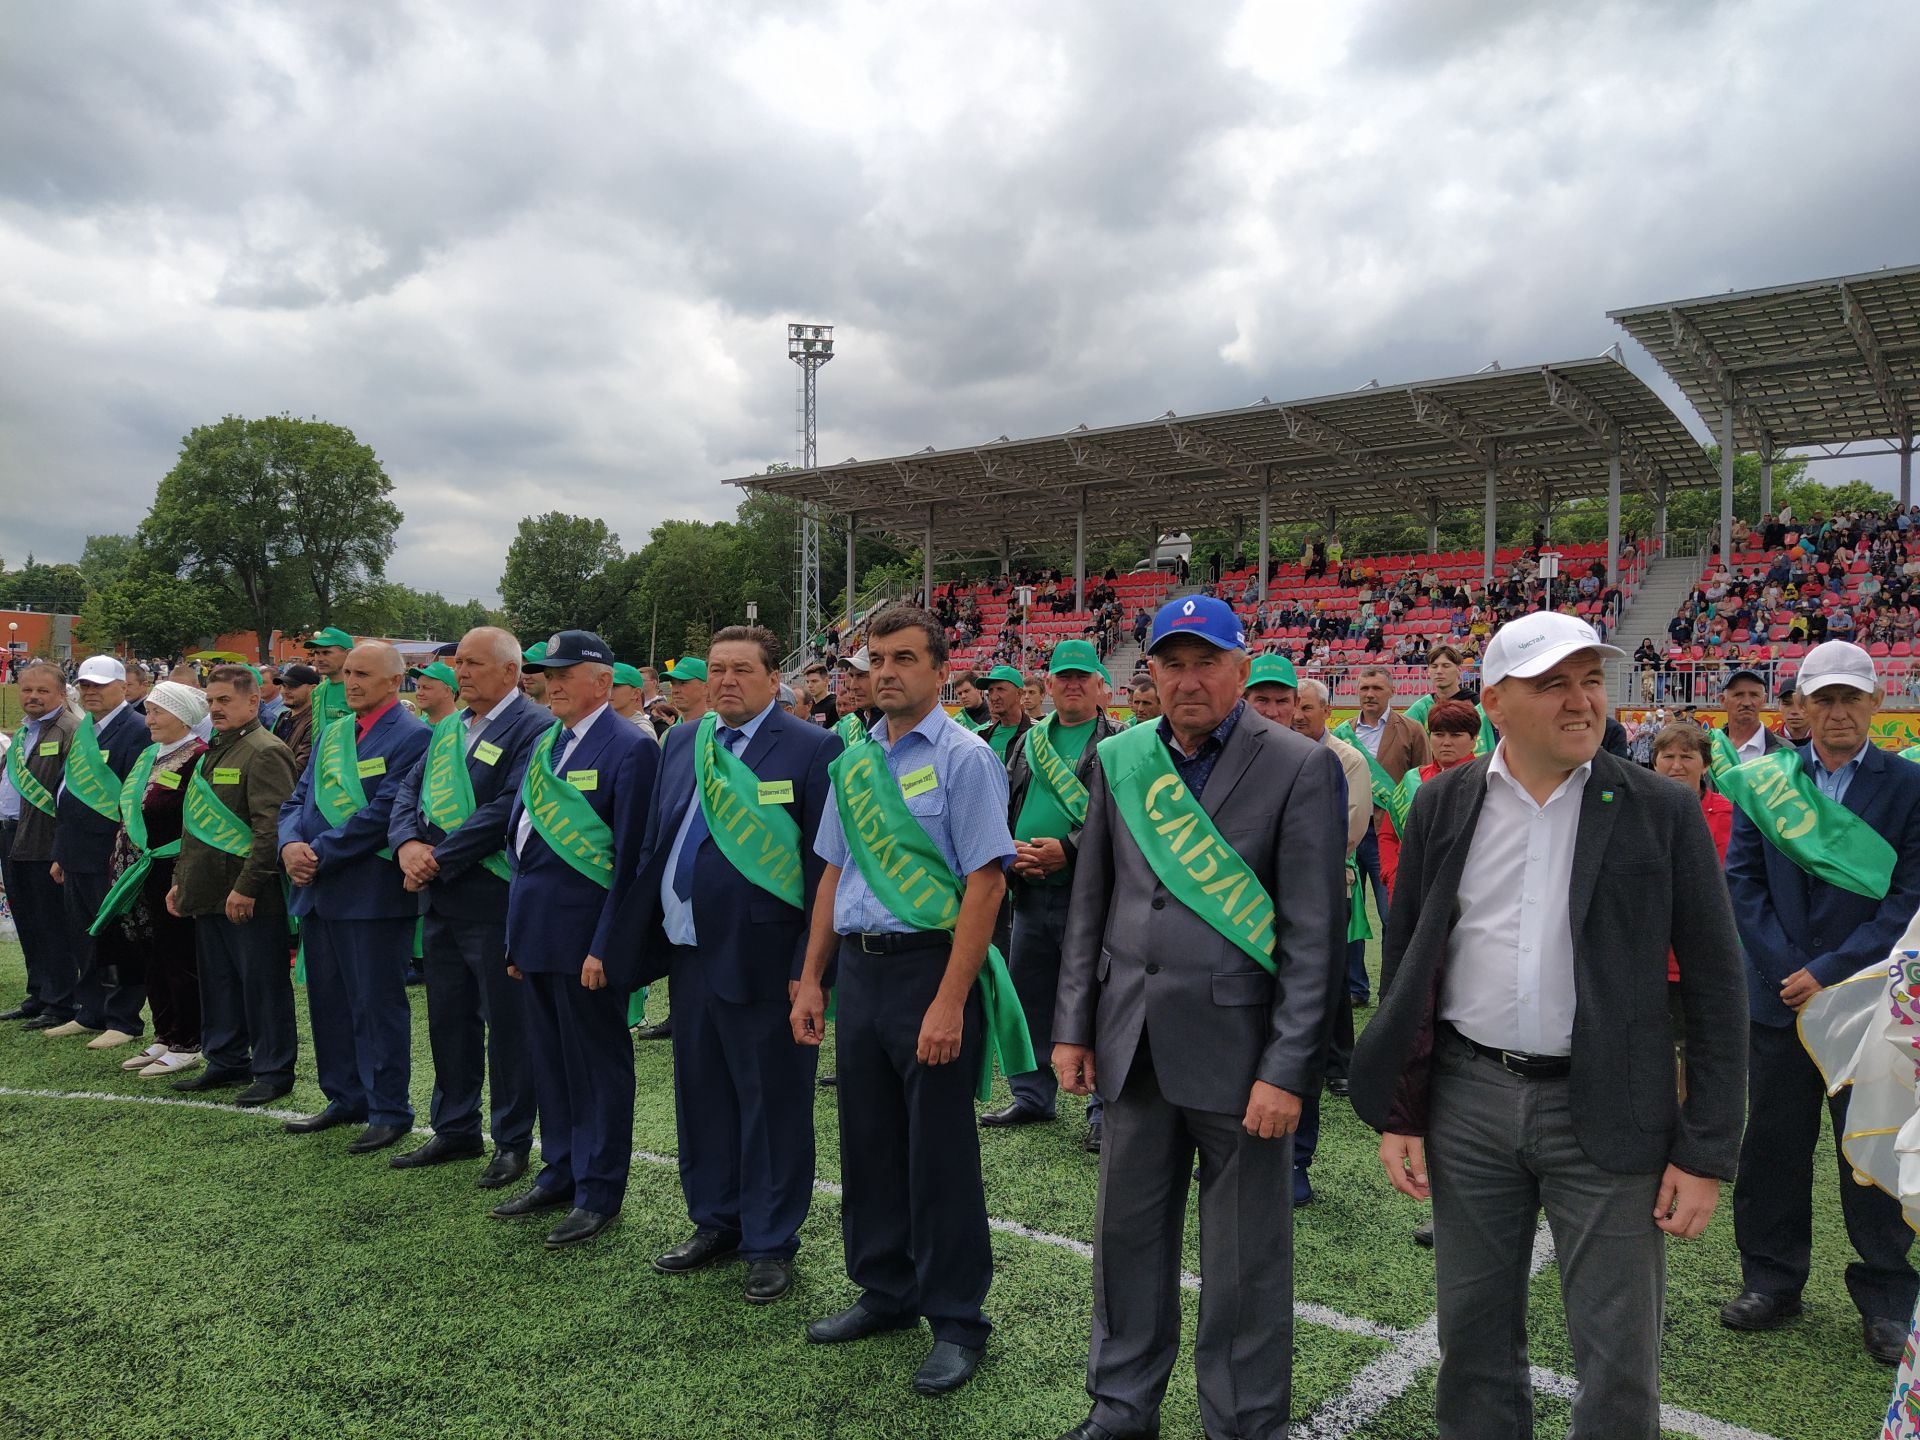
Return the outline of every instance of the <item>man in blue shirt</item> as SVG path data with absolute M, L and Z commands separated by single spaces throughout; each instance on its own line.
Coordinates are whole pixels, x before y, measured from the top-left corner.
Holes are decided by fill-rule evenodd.
M 981 1308 L 993 1274 L 973 1096 L 986 1036 L 983 1006 L 976 985 L 1006 886 L 1004 868 L 1016 855 L 1007 820 L 1007 774 L 987 743 L 950 720 L 938 702 L 947 674 L 947 643 L 938 618 L 918 607 L 895 605 L 875 616 L 868 630 L 873 695 L 885 718 L 869 731 L 908 810 L 964 889 L 954 930 L 918 930 L 895 914 L 867 883 L 848 845 L 836 798 L 824 807 L 815 848 L 825 865 L 814 902 L 806 963 L 794 995 L 791 1020 L 795 1040 L 816 1047 L 822 1039 L 829 966 L 838 962 L 837 1065 L 843 1187 L 843 1236 L 849 1276 L 863 1293 L 853 1306 L 808 1326 L 809 1340 L 830 1345 L 930 1322 L 935 1343 L 912 1383 L 923 1396 L 950 1393 L 972 1377 L 991 1327 Z

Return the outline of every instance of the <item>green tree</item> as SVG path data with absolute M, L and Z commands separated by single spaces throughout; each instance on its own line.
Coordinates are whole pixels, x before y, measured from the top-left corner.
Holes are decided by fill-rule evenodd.
M 139 543 L 136 536 L 129 534 L 110 534 L 106 535 L 88 535 L 78 565 L 91 591 L 98 590 L 123 577 L 133 566 L 139 554 Z
M 522 518 L 507 553 L 499 590 L 515 632 L 523 638 L 542 639 L 564 628 L 593 629 L 613 644 L 614 638 L 603 633 L 611 620 L 619 619 L 638 583 L 618 538 L 601 519 L 556 512 Z
M 316 420 L 297 420 L 285 415 L 254 422 L 255 429 L 263 433 L 273 469 L 284 485 L 294 541 L 323 626 L 334 623 L 336 606 L 357 590 L 380 582 L 403 514 L 388 498 L 393 487 L 370 446 L 360 443 L 349 429 Z
M 150 569 L 136 560 L 127 572 L 92 594 L 81 614 L 81 630 L 90 649 L 105 649 L 123 643 L 137 656 L 171 656 L 214 634 L 220 626 L 222 597 L 217 590 L 202 583 Z
M 71 564 L 43 564 L 30 555 L 21 570 L 0 574 L 0 607 L 33 610 L 50 613 L 77 614 L 84 604 L 88 591 L 87 581 L 79 567 Z

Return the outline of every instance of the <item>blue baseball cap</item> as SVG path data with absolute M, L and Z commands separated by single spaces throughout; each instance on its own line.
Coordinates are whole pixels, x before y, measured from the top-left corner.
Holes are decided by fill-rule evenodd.
M 568 630 L 557 633 L 544 643 L 544 653 L 538 658 L 528 658 L 523 662 L 526 668 L 551 669 L 566 668 L 583 663 L 599 663 L 611 667 L 615 662 L 612 650 L 597 634 L 583 630 Z
M 1169 638 L 1182 635 L 1196 636 L 1223 650 L 1245 649 L 1245 633 L 1232 607 L 1225 601 L 1211 597 L 1194 595 L 1170 600 L 1155 613 L 1147 649 L 1149 655 Z

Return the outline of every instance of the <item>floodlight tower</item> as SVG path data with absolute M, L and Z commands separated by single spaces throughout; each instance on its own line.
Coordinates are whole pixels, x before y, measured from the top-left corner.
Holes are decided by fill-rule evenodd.
M 833 327 L 829 325 L 790 323 L 788 327 L 788 356 L 802 371 L 801 437 L 803 469 L 812 470 L 817 466 L 817 373 L 834 355 Z M 800 643 L 803 647 L 810 642 L 813 627 L 824 615 L 820 594 L 821 526 L 815 506 L 803 504 L 801 516 L 797 621 Z

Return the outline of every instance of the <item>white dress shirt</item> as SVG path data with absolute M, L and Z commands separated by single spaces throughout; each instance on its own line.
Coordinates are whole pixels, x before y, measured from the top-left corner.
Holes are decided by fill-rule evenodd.
M 1482 1045 L 1536 1055 L 1569 1056 L 1576 1001 L 1569 893 L 1584 788 L 1592 762 L 1577 768 L 1541 806 L 1513 777 L 1506 765 L 1504 740 L 1489 765 L 1485 798 L 1458 889 L 1460 914 L 1450 937 L 1438 1015 L 1466 1037 Z
M 487 712 L 479 714 L 470 708 L 463 712 L 466 737 L 466 754 L 470 755 L 487 730 L 512 704 L 519 694 L 518 690 L 509 690 L 505 696 Z
M 566 761 L 576 749 L 599 717 L 608 711 L 610 707 L 603 703 L 571 728 L 573 732 L 573 738 L 558 754 L 557 758 L 550 755 L 547 762 L 554 773 L 564 775 Z M 520 855 L 532 827 L 531 815 L 523 808 L 515 835 L 514 850 L 516 857 Z
M 665 864 L 660 891 L 663 910 L 663 928 L 672 944 L 694 947 L 698 942 L 691 900 L 682 901 L 673 889 L 682 850 L 695 814 L 700 808 L 697 786 L 682 818 Z M 776 702 L 770 702 L 766 708 L 737 728 L 742 738 L 736 742 L 732 752 L 737 756 L 743 754 Z
M 105 730 L 119 717 L 121 713 L 129 708 L 128 702 L 123 701 L 110 712 L 92 720 L 96 736 Z M 64 770 L 55 791 L 56 797 L 64 796 L 65 791 Z M 84 724 L 88 723 L 88 716 L 83 712 L 79 723 Z
M 1740 763 L 1761 757 L 1766 751 L 1766 732 L 1764 726 L 1757 726 L 1748 740 L 1735 745 L 1736 754 Z M 1731 741 L 1730 732 L 1727 738 Z

